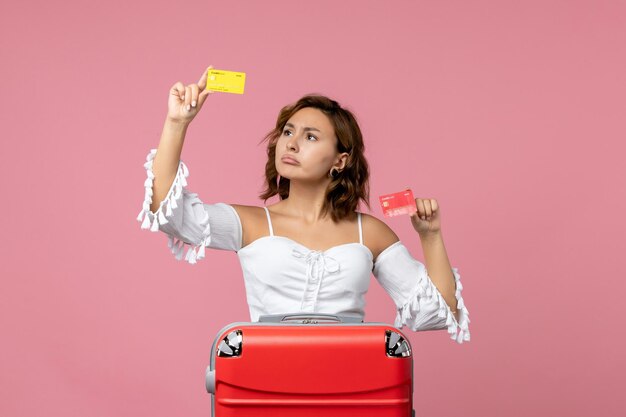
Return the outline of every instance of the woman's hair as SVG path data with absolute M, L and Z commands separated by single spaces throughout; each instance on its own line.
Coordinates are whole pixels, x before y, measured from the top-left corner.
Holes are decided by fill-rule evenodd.
M 279 175 L 275 167 L 276 144 L 288 120 L 299 110 L 305 108 L 317 108 L 327 115 L 333 125 L 337 141 L 337 151 L 341 153 L 345 152 L 349 154 L 344 168 L 338 176 L 331 181 L 327 189 L 322 214 L 330 213 L 332 220 L 336 222 L 346 217 L 356 210 L 361 199 L 370 209 L 369 198 L 369 167 L 364 155 L 364 145 L 361 131 L 354 115 L 348 110 L 343 108 L 335 101 L 324 96 L 315 94 L 310 94 L 302 97 L 295 103 L 283 107 L 279 113 L 275 127 L 265 136 L 261 142 L 268 141 L 267 150 L 268 159 L 265 170 L 266 188 L 259 197 L 265 201 L 278 193 L 281 200 L 288 198 L 290 180 Z

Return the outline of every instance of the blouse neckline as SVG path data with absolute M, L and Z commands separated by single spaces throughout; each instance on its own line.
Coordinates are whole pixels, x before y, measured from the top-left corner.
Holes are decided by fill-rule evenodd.
M 343 247 L 352 245 L 356 245 L 364 248 L 369 257 L 372 262 L 373 258 L 373 254 L 369 248 L 365 245 L 359 242 L 352 242 L 336 245 L 331 247 L 324 250 L 315 250 L 310 248 L 303 244 L 285 236 L 271 235 L 267 235 L 256 239 L 245 246 L 238 251 L 242 251 L 252 246 L 258 242 L 264 239 L 269 239 L 273 238 L 284 239 L 289 241 L 305 249 L 310 252 L 324 253 L 324 254 L 335 249 Z

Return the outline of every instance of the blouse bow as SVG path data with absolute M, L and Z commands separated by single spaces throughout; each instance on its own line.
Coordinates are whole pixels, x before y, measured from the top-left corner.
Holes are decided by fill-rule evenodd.
M 314 311 L 315 300 L 317 299 L 317 294 L 321 284 L 321 280 L 325 272 L 332 273 L 337 273 L 340 269 L 340 265 L 338 261 L 320 251 L 310 250 L 302 252 L 297 248 L 293 248 L 292 255 L 298 258 L 303 258 L 307 264 L 305 289 L 303 295 L 301 307 L 303 311 Z
M 340 271 L 340 266 L 339 262 L 330 256 L 326 255 L 321 251 L 311 250 L 303 252 L 297 248 L 293 248 L 292 255 L 299 258 L 304 258 L 307 264 L 307 277 L 312 278 L 314 269 L 316 272 L 316 277 L 320 277 L 320 273 L 324 272 L 333 273 Z

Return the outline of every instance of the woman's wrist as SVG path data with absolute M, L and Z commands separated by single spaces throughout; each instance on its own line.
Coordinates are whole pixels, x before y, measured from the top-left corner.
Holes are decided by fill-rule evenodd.
M 424 242 L 428 243 L 440 240 L 442 240 L 442 235 L 440 229 L 439 231 L 431 232 L 426 232 L 419 234 L 420 240 L 423 244 Z
M 169 127 L 175 129 L 182 129 L 180 130 L 186 129 L 189 125 L 190 121 L 183 121 L 178 119 L 174 119 L 169 117 L 166 117 L 165 124 Z

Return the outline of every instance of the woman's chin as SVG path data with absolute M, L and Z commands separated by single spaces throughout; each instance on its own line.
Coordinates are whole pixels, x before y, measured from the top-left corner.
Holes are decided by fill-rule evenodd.
M 317 178 L 309 176 L 299 175 L 295 173 L 288 169 L 277 169 L 278 175 L 282 178 L 284 178 L 293 182 L 295 181 L 305 183 L 311 183 L 316 184 L 324 181 L 327 178 L 323 177 Z

